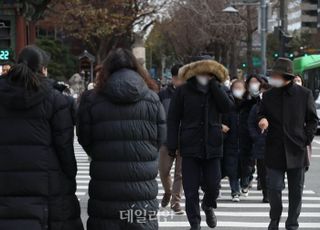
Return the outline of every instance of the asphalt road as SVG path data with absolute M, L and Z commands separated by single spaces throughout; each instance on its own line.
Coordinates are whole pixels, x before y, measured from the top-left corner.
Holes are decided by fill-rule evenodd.
M 256 190 L 256 181 L 248 197 L 242 197 L 240 204 L 230 202 L 230 192 L 227 180 L 222 180 L 222 196 L 219 200 L 216 212 L 219 221 L 217 229 L 226 230 L 258 230 L 267 229 L 269 219 L 268 214 L 269 209 L 268 204 L 261 204 L 262 197 L 261 192 Z M 300 230 L 320 230 L 320 144 L 320 137 L 316 137 L 313 146 L 313 153 L 312 164 L 309 171 L 306 175 L 306 182 L 303 207 L 302 213 L 300 219 Z M 85 224 L 87 217 L 86 210 L 88 197 L 87 193 L 89 180 L 89 163 L 88 158 L 77 142 L 75 142 L 76 158 L 77 158 L 79 171 L 77 177 L 78 187 L 77 194 L 81 203 L 82 211 L 82 217 Z M 160 229 L 165 230 L 176 230 L 189 229 L 189 225 L 187 220 L 186 215 L 178 216 L 173 215 L 169 209 L 160 209 L 159 216 L 159 221 Z M 282 230 L 287 214 L 287 190 L 285 190 L 283 198 L 285 205 L 282 222 Z M 159 189 L 159 194 L 158 198 L 161 199 L 163 190 L 158 177 Z M 202 229 L 207 230 L 205 222 L 202 222 Z M 202 212 L 203 220 L 204 216 Z

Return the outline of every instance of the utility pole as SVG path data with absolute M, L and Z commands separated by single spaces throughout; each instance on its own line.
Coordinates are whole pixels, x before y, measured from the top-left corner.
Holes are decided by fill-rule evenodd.
M 283 57 L 285 53 L 285 45 L 286 47 L 285 35 L 289 34 L 288 33 L 288 0 L 280 0 L 280 20 L 281 24 L 280 29 L 280 56 Z
M 318 0 L 318 32 L 320 35 L 320 0 Z
M 267 72 L 267 39 L 268 21 L 268 11 L 267 0 L 261 0 L 261 32 L 260 30 L 261 38 L 261 73 L 265 76 Z

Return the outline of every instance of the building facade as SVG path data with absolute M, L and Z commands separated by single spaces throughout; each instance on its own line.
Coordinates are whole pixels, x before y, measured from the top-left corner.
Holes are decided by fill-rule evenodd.
M 288 31 L 292 33 L 293 31 L 302 32 L 317 33 L 319 20 L 319 0 L 300 0 L 289 3 L 288 8 Z
M 303 32 L 316 33 L 320 31 L 320 0 L 297 0 L 293 1 L 288 1 L 287 14 L 287 29 L 289 33 L 298 32 Z M 268 25 L 269 32 L 274 31 L 274 28 L 280 26 L 280 12 L 278 3 L 273 5 L 271 3 L 269 8 Z

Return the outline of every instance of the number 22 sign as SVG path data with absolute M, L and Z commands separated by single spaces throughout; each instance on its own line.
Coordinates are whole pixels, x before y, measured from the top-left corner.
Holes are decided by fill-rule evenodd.
M 0 50 L 0 60 L 9 60 L 10 52 L 7 50 Z

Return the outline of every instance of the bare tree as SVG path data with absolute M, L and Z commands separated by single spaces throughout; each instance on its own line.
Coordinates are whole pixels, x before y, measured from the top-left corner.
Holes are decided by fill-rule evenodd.
M 88 46 L 92 52 L 96 54 L 98 62 L 101 62 L 107 54 L 109 50 L 115 47 L 122 46 L 130 47 L 134 40 L 134 31 L 146 31 L 154 22 L 158 12 L 167 4 L 168 0 L 161 0 L 157 1 L 149 0 L 80 0 L 71 0 L 67 1 L 59 0 L 59 4 L 55 5 L 50 15 L 51 17 L 51 21 L 65 33 L 69 37 L 75 38 Z
M 163 22 L 163 30 L 167 35 L 169 41 L 173 43 L 177 55 L 186 62 L 190 56 L 193 56 L 203 54 L 209 54 L 215 56 L 215 59 L 221 62 L 231 68 L 234 75 L 236 75 L 237 61 L 237 48 L 244 35 L 245 30 L 245 26 L 244 22 L 239 15 L 234 15 L 222 12 L 228 2 L 224 0 L 217 0 L 213 1 L 209 0 L 188 0 L 175 2 L 170 13 L 170 18 Z

